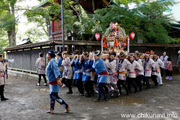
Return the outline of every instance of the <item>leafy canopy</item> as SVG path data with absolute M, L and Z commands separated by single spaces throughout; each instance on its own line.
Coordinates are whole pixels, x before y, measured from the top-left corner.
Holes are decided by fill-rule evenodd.
M 169 0 L 161 2 L 162 1 L 140 0 L 111 0 L 117 4 L 118 5 L 110 5 L 106 7 L 101 9 L 97 9 L 94 14 L 87 14 L 83 8 L 84 7 L 73 3 L 73 0 L 67 0 L 65 1 L 64 2 L 64 19 L 65 23 L 64 27 L 66 28 L 65 31 L 66 33 L 74 31 L 74 32 L 80 36 L 84 34 L 93 34 L 97 32 L 101 32 L 101 36 L 104 33 L 111 22 L 122 24 L 121 26 L 125 29 L 126 33 L 128 34 L 133 31 L 135 32 L 137 37 L 136 38 L 133 42 L 138 42 L 139 38 L 145 42 L 168 43 L 171 39 L 171 38 L 168 34 L 170 30 L 170 23 L 171 19 L 170 15 L 165 15 L 164 12 L 169 9 L 169 7 L 175 4 L 174 2 Z M 29 10 L 26 14 L 30 21 L 35 21 L 39 23 L 43 22 L 43 24 L 47 21 L 51 19 L 52 18 L 48 15 L 53 15 L 53 19 L 59 22 L 60 24 L 61 18 L 60 14 L 61 12 L 61 5 L 57 4 L 53 4 L 49 6 L 44 8 L 40 8 L 30 11 Z M 133 9 L 129 9 L 128 5 L 131 3 L 135 3 L 136 7 Z M 74 6 L 74 10 L 80 14 L 74 14 L 73 9 L 72 11 L 72 6 Z M 143 4 L 141 3 L 144 2 Z M 120 6 L 123 5 L 125 6 Z

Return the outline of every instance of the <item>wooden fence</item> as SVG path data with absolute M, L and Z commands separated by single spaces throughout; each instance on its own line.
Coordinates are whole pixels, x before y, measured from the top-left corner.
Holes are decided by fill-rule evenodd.
M 10 59 L 14 59 L 14 64 L 10 64 L 9 62 L 8 67 L 22 69 L 34 71 L 36 71 L 35 63 L 38 57 L 39 57 L 39 53 L 42 52 L 44 53 L 44 57 L 45 59 L 47 52 L 51 49 L 49 48 L 46 48 L 42 49 L 34 49 L 30 50 L 18 51 L 8 52 L 7 54 L 7 58 Z M 46 62 L 47 64 L 47 59 Z
M 7 52 L 7 58 L 10 59 L 14 59 L 14 64 L 8 64 L 8 67 L 13 68 L 21 69 L 25 70 L 36 71 L 35 62 L 36 61 L 38 57 L 40 52 L 43 52 L 44 54 L 44 58 L 46 57 L 46 53 L 53 48 L 42 48 L 40 49 L 34 49 L 21 51 L 17 51 Z M 139 52 L 143 52 L 143 53 L 147 51 L 153 50 L 160 56 L 162 55 L 164 51 L 166 51 L 168 56 L 172 59 L 173 66 L 176 66 L 178 55 L 178 53 L 179 47 L 165 47 L 149 46 L 137 46 L 133 45 L 130 50 L 131 52 L 135 52 L 137 49 Z M 46 63 L 47 65 L 47 60 Z

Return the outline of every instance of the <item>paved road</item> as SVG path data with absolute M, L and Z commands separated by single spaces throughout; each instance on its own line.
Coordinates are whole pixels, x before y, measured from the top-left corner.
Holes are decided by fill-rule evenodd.
M 74 95 L 66 95 L 67 88 L 61 88 L 60 95 L 65 101 L 71 105 L 71 113 L 64 113 L 64 107 L 56 103 L 55 114 L 51 115 L 46 113 L 49 107 L 49 91 L 48 87 L 42 86 L 35 86 L 36 80 L 23 79 L 18 77 L 10 76 L 5 87 L 5 96 L 9 98 L 9 101 L 1 102 L 0 100 L 0 120 L 104 120 L 102 119 L 109 120 L 140 120 L 144 120 L 148 117 L 153 117 L 153 114 L 156 118 L 159 115 L 164 118 L 157 118 L 157 120 L 180 120 L 180 76 L 175 76 L 173 81 L 164 81 L 164 85 L 157 88 L 153 88 L 148 90 L 144 90 L 141 92 L 133 93 L 128 96 L 122 95 L 121 97 L 112 99 L 106 102 L 97 103 L 93 102 L 96 96 L 92 98 L 86 98 L 83 96 L 78 96 L 77 88 L 73 87 Z M 123 114 L 131 114 L 133 118 L 127 118 L 129 117 L 123 118 Z

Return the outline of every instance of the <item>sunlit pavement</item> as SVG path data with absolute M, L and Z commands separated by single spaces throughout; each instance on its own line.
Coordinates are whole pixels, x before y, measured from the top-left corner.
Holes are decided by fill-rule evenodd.
M 158 114 L 163 115 L 167 115 L 161 119 L 164 120 L 169 120 L 180 119 L 180 76 L 174 76 L 174 80 L 170 81 L 164 80 L 164 85 L 157 88 L 152 88 L 148 90 L 143 90 L 142 92 L 132 93 L 128 95 L 130 96 L 123 95 L 118 98 L 113 98 L 106 102 L 97 102 L 99 103 L 94 102 L 96 95 L 92 98 L 87 98 L 83 96 L 78 96 L 77 88 L 73 87 L 74 94 L 70 95 L 66 94 L 68 88 L 61 88 L 59 95 L 72 107 L 70 113 L 64 113 L 64 107 L 56 103 L 55 114 L 47 114 L 46 112 L 49 108 L 49 90 L 48 86 L 43 86 L 43 81 L 41 81 L 41 86 L 35 86 L 37 80 L 33 80 L 25 79 L 18 77 L 10 76 L 5 87 L 5 96 L 11 100 L 5 101 L 0 101 L 0 120 L 100 120 L 104 119 L 111 120 L 120 120 L 124 119 L 129 120 L 129 119 L 136 120 L 143 119 L 141 120 L 147 119 L 148 115 Z M 137 116 L 133 118 L 123 118 L 122 114 L 132 114 Z M 170 116 L 171 112 L 175 116 Z M 160 118 L 156 118 L 159 120 Z

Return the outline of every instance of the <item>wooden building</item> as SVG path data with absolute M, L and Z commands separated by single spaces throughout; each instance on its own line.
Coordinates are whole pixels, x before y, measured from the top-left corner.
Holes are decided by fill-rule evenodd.
M 13 64 L 9 64 L 9 68 L 12 69 L 16 70 L 29 71 L 36 71 L 35 64 L 36 59 L 38 58 L 39 52 L 43 52 L 46 56 L 46 53 L 50 50 L 55 49 L 55 46 L 62 43 L 60 42 L 62 41 L 45 41 L 47 42 L 35 43 L 26 44 L 15 46 L 17 47 L 6 48 L 5 50 L 7 54 L 7 58 L 10 59 L 14 59 L 15 61 L 15 63 Z M 135 44 L 131 44 L 130 47 L 130 51 L 133 52 L 137 50 L 140 52 L 144 52 L 148 51 L 153 50 L 160 56 L 165 51 L 166 51 L 168 56 L 171 57 L 173 65 L 174 66 L 176 66 L 177 59 L 178 55 L 178 53 L 177 53 L 180 48 L 180 44 L 164 44 L 146 43 L 139 43 Z M 81 41 L 69 41 L 64 43 L 68 45 L 70 44 L 73 45 L 77 48 L 79 48 L 84 51 L 90 51 L 93 49 L 100 49 L 100 43 L 98 43 L 94 41 L 86 41 L 86 43 L 82 43 Z M 87 45 L 92 46 L 92 48 L 88 48 L 86 47 Z M 47 64 L 47 61 L 46 62 Z
M 37 43 L 31 43 L 20 45 L 17 46 L 4 49 L 5 52 L 6 50 L 7 58 L 10 59 L 14 59 L 14 64 L 9 64 L 9 67 L 14 68 L 33 71 L 36 71 L 35 64 L 35 62 L 38 57 L 40 52 L 42 52 L 44 53 L 44 57 L 46 57 L 47 52 L 50 50 L 57 50 L 58 52 L 58 45 L 61 45 L 62 43 L 62 41 L 56 40 L 52 40 L 50 41 L 43 42 Z M 92 51 L 99 50 L 100 48 L 100 42 L 94 41 L 65 41 L 65 45 L 73 45 L 74 47 L 74 49 L 78 49 L 82 51 Z M 69 52 L 70 55 L 73 52 Z M 92 47 L 87 47 L 90 46 Z M 47 64 L 47 61 L 46 62 Z
M 100 9 L 105 7 L 112 2 L 109 0 L 97 0 L 99 1 L 95 0 L 73 0 L 76 1 L 74 5 L 79 4 L 83 7 L 87 14 L 93 14 L 96 9 Z M 62 41 L 62 31 L 61 27 L 57 27 L 62 23 L 57 22 L 57 21 L 52 19 L 51 22 L 51 24 L 49 26 L 49 40 L 53 40 Z M 91 39 L 93 41 L 96 41 L 95 38 L 93 34 L 83 34 L 82 37 L 84 41 L 82 41 L 82 43 L 90 40 L 90 39 L 90 38 L 94 38 L 95 39 Z M 55 4 L 60 4 L 61 2 L 61 0 L 54 0 L 54 3 L 52 3 L 48 2 L 48 1 L 43 4 L 40 5 L 36 8 L 41 7 L 46 7 L 52 4 L 57 3 Z M 76 34 L 74 31 L 74 35 L 73 36 L 69 35 L 69 33 L 66 37 L 65 35 L 65 41 L 76 41 L 77 39 L 76 37 L 72 37 L 77 35 Z M 65 50 L 66 50 L 70 52 L 76 48 L 72 45 L 66 45 L 65 43 Z M 58 51 L 61 50 L 62 50 L 62 44 L 58 44 L 60 45 L 56 45 L 58 49 L 54 49 Z M 51 15 L 52 18 L 55 16 Z M 76 15 L 75 11 L 74 14 Z M 91 47 L 90 45 L 89 47 Z

